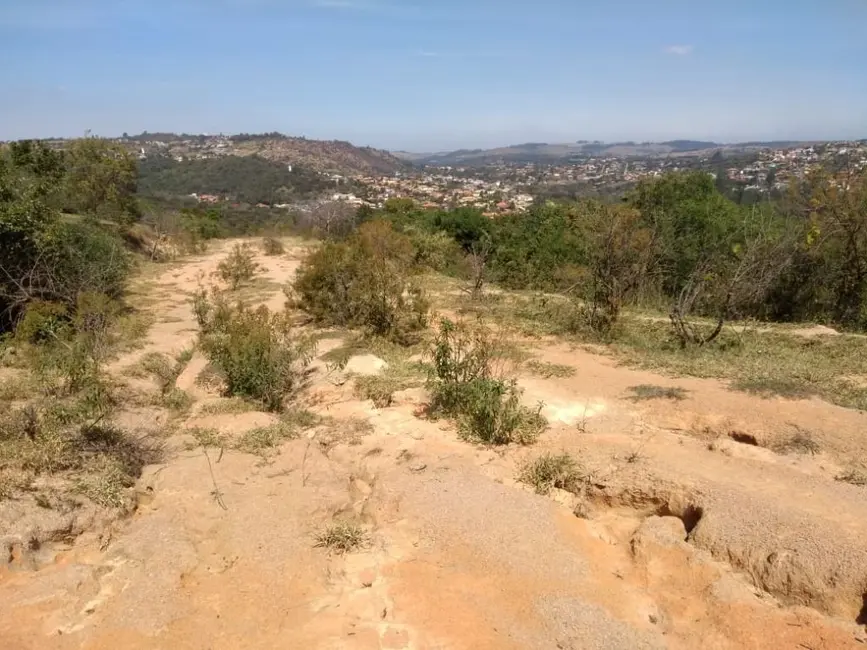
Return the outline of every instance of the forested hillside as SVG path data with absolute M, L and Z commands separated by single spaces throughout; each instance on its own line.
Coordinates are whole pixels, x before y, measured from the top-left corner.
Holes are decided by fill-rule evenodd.
M 139 190 L 141 194 L 168 197 L 187 196 L 193 193 L 214 195 L 238 202 L 276 204 L 309 198 L 333 187 L 334 183 L 323 176 L 307 168 L 287 165 L 255 156 L 226 156 L 218 158 L 190 160 L 178 162 L 168 157 L 151 157 L 139 162 Z

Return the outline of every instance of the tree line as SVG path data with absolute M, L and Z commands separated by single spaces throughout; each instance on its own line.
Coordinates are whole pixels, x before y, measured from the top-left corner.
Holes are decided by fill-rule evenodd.
M 719 320 L 750 318 L 784 322 L 813 321 L 855 330 L 867 330 L 867 172 L 842 176 L 819 170 L 792 186 L 778 201 L 741 205 L 723 195 L 711 175 L 699 171 L 672 173 L 643 181 L 619 200 L 610 202 L 590 198 L 537 204 L 526 213 L 490 219 L 470 207 L 447 211 L 421 211 L 406 199 L 393 199 L 380 211 L 362 210 L 355 221 L 383 218 L 413 237 L 421 249 L 432 247 L 435 235 L 442 235 L 437 245 L 453 247 L 438 256 L 449 260 L 443 268 L 509 288 L 565 293 L 580 302 L 588 324 L 605 331 L 615 323 L 623 305 L 638 304 L 665 308 L 685 343 L 705 343 L 689 324 L 690 314 Z

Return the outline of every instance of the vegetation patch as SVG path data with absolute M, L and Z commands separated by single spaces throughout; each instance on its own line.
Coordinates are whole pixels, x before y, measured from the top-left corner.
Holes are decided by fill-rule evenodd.
M 246 432 L 235 441 L 233 447 L 239 451 L 246 453 L 263 456 L 284 442 L 298 437 L 299 430 L 287 423 L 281 421 L 270 426 L 257 428 Z
M 857 486 L 862 487 L 867 486 L 867 470 L 860 468 L 854 468 L 845 471 L 839 474 L 835 478 L 835 480 Z
M 574 376 L 577 370 L 572 366 L 535 360 L 531 360 L 525 363 L 524 368 L 532 374 L 548 379 L 553 378 L 565 378 Z
M 521 405 L 521 393 L 514 379 L 503 376 L 491 334 L 483 325 L 470 326 L 462 323 L 456 324 L 444 319 L 441 323 L 430 353 L 434 363 L 427 384 L 432 396 L 430 411 L 433 416 L 442 415 L 457 419 L 460 435 L 466 439 L 496 445 L 514 443 L 531 444 L 548 425 L 541 415 L 541 404 L 534 410 Z
M 269 256 L 277 256 L 285 254 L 285 248 L 282 241 L 275 237 L 265 237 L 262 241 L 262 248 L 264 253 Z
M 245 244 L 236 244 L 228 256 L 218 264 L 216 273 L 219 278 L 228 285 L 231 290 L 236 290 L 241 286 L 252 281 L 259 269 L 259 265 L 255 261 L 255 255 L 251 247 Z
M 194 299 L 194 307 L 201 328 L 199 342 L 201 350 L 224 379 L 227 395 L 257 400 L 266 409 L 272 411 L 282 410 L 286 398 L 294 393 L 299 387 L 314 350 L 313 342 L 296 331 L 286 313 L 271 313 L 264 305 L 254 310 L 239 302 L 232 303 L 220 292 L 214 291 L 209 294 L 203 290 Z
M 815 455 L 821 451 L 821 447 L 811 432 L 796 426 L 793 434 L 784 440 L 772 445 L 772 449 L 776 452 L 782 454 L 794 453 Z
M 628 398 L 635 402 L 658 399 L 666 399 L 675 401 L 679 401 L 686 398 L 688 391 L 680 387 L 668 387 L 656 385 L 644 384 L 631 387 L 628 390 L 633 394 Z
M 519 471 L 518 480 L 532 486 L 538 494 L 548 494 L 553 487 L 575 493 L 579 491 L 582 482 L 586 476 L 585 472 L 577 460 L 566 452 L 558 453 L 546 453 L 524 464 Z
M 357 524 L 346 522 L 339 522 L 331 525 L 317 535 L 315 541 L 315 547 L 326 548 L 331 552 L 343 555 L 357 550 L 365 546 L 369 541 L 369 537 L 365 530 Z
M 312 253 L 302 264 L 289 296 L 294 305 L 310 314 L 317 323 L 334 326 L 363 328 L 367 333 L 382 337 L 400 344 L 410 344 L 416 342 L 427 324 L 428 302 L 418 285 L 411 280 L 413 246 L 407 237 L 394 231 L 387 222 L 372 222 L 364 224 L 345 241 L 327 243 Z
M 240 414 L 259 410 L 260 405 L 238 397 L 226 398 L 204 404 L 197 410 L 198 414 L 205 415 Z

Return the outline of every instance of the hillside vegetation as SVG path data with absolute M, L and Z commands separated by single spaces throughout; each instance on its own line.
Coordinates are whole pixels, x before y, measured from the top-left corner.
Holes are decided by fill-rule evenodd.
M 227 197 L 236 202 L 277 204 L 309 198 L 336 186 L 318 173 L 295 165 L 290 171 L 287 165 L 253 155 L 249 156 L 227 156 L 218 158 L 178 161 L 168 157 L 151 157 L 139 163 L 139 190 L 141 194 L 168 197 L 186 196 L 195 193 Z

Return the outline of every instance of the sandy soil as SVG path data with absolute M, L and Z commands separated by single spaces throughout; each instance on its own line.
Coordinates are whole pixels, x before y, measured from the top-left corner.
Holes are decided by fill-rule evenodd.
M 733 392 L 714 380 L 675 379 L 616 366 L 610 359 L 555 343 L 536 343 L 536 359 L 576 367 L 569 378 L 520 377 L 528 404 L 543 400 L 550 427 L 535 446 L 494 451 L 462 443 L 450 425 L 417 418 L 426 395 L 419 389 L 405 391 L 385 410 L 354 398 L 351 381 L 337 381 L 319 361 L 307 395 L 311 407 L 357 433 L 324 439 L 316 429 L 269 458 L 188 447 L 190 426 L 215 427 L 229 436 L 274 421 L 262 413 L 200 414 L 201 405 L 217 397 L 194 382 L 206 363 L 196 355 L 177 381 L 198 402 L 170 442 L 172 452 L 164 465 L 149 467 L 137 486 L 141 504 L 132 516 L 92 534 L 35 548 L 18 547 L 0 567 L 0 647 L 12 649 L 234 649 L 238 648 L 479 649 L 839 649 L 864 647 L 867 585 L 867 502 L 864 489 L 832 480 L 847 458 L 865 458 L 865 415 L 816 400 L 768 400 Z M 176 354 L 194 343 L 196 327 L 186 296 L 233 244 L 227 241 L 208 254 L 162 270 L 140 283 L 140 297 L 158 317 L 145 347 L 115 362 L 118 373 L 149 351 Z M 573 452 L 591 477 L 587 494 L 580 498 L 561 491 L 542 497 L 514 480 L 520 463 L 546 450 Z M 349 517 L 362 522 L 371 536 L 364 549 L 341 557 L 314 546 L 314 537 L 329 523 Z M 259 257 L 273 286 L 264 301 L 276 309 L 284 303 L 278 284 L 290 280 L 302 252 L 295 249 L 284 257 Z M 812 432 L 823 451 L 818 454 L 776 454 L 765 447 L 792 434 L 794 424 Z M 684 400 L 631 401 L 629 387 L 644 384 L 683 387 Z M 347 365 L 361 374 L 382 371 L 383 360 L 360 354 Z M 131 419 L 156 421 L 156 415 L 129 410 Z M 329 340 L 319 354 L 340 344 Z

